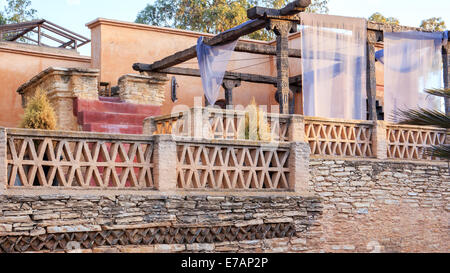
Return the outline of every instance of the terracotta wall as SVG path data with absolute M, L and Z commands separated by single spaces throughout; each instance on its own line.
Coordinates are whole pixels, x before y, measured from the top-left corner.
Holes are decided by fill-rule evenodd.
M 117 21 L 106 19 L 98 19 L 86 25 L 91 29 L 92 41 L 92 55 L 94 68 L 101 68 L 101 81 L 109 82 L 113 85 L 117 85 L 117 79 L 121 76 L 128 73 L 136 73 L 132 68 L 133 63 L 139 62 L 144 63 L 151 63 L 196 44 L 197 40 L 201 35 L 206 36 L 210 35 L 200 33 Z M 242 53 L 234 53 L 228 69 L 230 71 L 276 76 L 276 64 L 275 57 Z M 171 101 L 170 84 L 166 85 L 166 99 L 162 110 L 164 114 L 169 114 L 174 107 L 180 105 L 186 105 L 190 107 L 194 106 L 194 97 L 204 97 L 200 78 L 176 76 L 179 85 L 178 92 L 178 100 L 175 104 Z M 276 86 L 260 84 L 243 83 L 241 87 L 234 89 L 234 104 L 247 106 L 254 95 L 259 105 L 269 105 L 269 111 L 271 105 L 278 106 L 274 98 L 276 90 Z M 192 59 L 179 67 L 198 68 L 197 59 Z M 263 44 L 267 42 L 245 40 L 249 42 Z M 220 99 L 224 99 L 224 93 L 222 89 Z M 274 108 L 276 113 L 278 108 Z M 232 60 L 241 59 L 238 61 Z
M 91 66 L 89 57 L 80 56 L 77 52 L 70 50 L 42 47 L 5 42 L 0 42 L 0 126 L 9 127 L 15 127 L 19 126 L 23 111 L 21 97 L 16 91 L 20 86 L 28 81 L 34 76 L 49 67 L 77 67 L 88 68 Z

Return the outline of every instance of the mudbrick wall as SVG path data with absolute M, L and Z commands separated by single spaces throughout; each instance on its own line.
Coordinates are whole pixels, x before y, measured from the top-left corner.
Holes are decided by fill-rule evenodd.
M 177 192 L 173 194 L 153 193 L 106 196 L 73 195 L 21 196 L 0 196 L 0 252 L 62 252 L 70 250 L 85 252 L 449 252 L 450 233 L 449 226 L 449 191 L 450 179 L 448 166 L 443 163 L 412 163 L 372 160 L 365 161 L 312 159 L 310 163 L 310 194 L 274 192 L 270 193 L 244 192 L 195 192 Z

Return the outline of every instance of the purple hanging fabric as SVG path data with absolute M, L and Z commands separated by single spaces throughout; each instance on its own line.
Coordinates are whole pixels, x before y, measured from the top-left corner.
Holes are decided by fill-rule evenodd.
M 206 45 L 203 41 L 203 37 L 199 37 L 197 45 L 197 55 L 204 92 L 206 98 L 211 105 L 214 105 L 218 99 L 220 90 L 227 67 L 235 48 L 237 40 L 230 43 L 218 46 L 212 46 Z

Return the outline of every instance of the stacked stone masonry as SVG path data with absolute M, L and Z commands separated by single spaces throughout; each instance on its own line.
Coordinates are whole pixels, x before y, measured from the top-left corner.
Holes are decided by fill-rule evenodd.
M 448 224 L 449 214 L 450 178 L 448 166 L 442 163 L 412 163 L 372 160 L 365 161 L 312 159 L 310 163 L 310 194 L 282 193 L 228 192 L 202 193 L 176 191 L 172 196 L 159 192 L 150 192 L 138 194 L 101 196 L 67 195 L 32 196 L 0 196 L 0 252 L 63 252 L 68 243 L 78 242 L 82 252 L 407 252 L 449 252 L 449 231 Z
M 318 251 L 314 233 L 317 226 L 317 220 L 321 213 L 322 209 L 318 198 L 294 196 L 254 196 L 186 195 L 110 196 L 112 197 L 50 195 L 52 196 L 0 196 L 0 252 L 59 252 L 70 251 L 74 244 L 79 246 L 75 251 L 90 252 L 259 252 Z
M 320 221 L 323 231 L 323 252 L 449 252 L 450 235 L 449 231 L 450 193 L 450 172 L 447 164 L 427 163 L 407 163 L 403 162 L 370 160 L 371 161 L 331 160 L 315 159 L 310 162 L 311 179 L 310 184 L 311 190 L 323 199 L 324 213 Z

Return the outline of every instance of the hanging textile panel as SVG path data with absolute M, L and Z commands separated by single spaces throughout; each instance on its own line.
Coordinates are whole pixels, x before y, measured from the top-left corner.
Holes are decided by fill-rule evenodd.
M 365 19 L 315 14 L 302 14 L 302 62 L 304 106 L 305 116 L 316 116 L 321 117 L 366 120 L 366 60 L 367 24 Z
M 399 110 L 416 109 L 419 107 L 436 110 L 443 109 L 444 101 L 442 98 L 425 93 L 424 90 L 430 88 L 439 88 L 443 87 L 443 79 L 442 46 L 444 41 L 442 32 L 431 33 L 417 32 L 384 32 L 384 70 L 385 80 L 384 103 L 386 120 L 393 122 L 398 122 L 398 118 L 395 113 Z
M 206 45 L 203 41 L 203 37 L 199 37 L 197 45 L 197 55 L 203 87 L 206 99 L 207 99 L 210 105 L 215 105 L 218 98 L 220 90 L 227 67 L 236 46 L 237 40 L 230 43 L 218 46 L 212 46 Z

